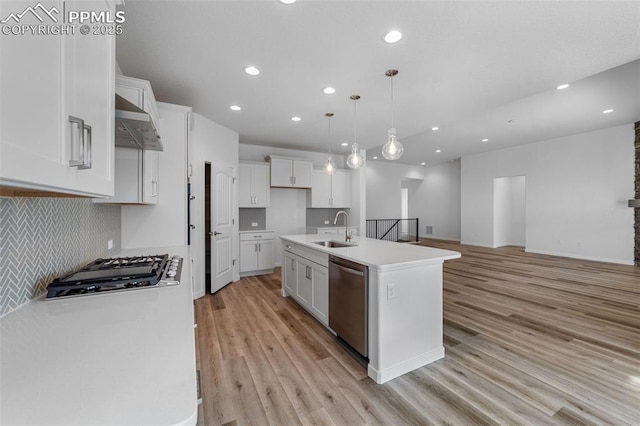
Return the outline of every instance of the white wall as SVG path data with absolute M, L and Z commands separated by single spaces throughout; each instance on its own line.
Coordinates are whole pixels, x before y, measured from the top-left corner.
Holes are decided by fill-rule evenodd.
M 191 145 L 190 160 L 192 172 L 191 181 L 191 194 L 196 197 L 191 204 L 192 210 L 191 214 L 192 222 L 196 228 L 192 231 L 191 254 L 193 264 L 194 286 L 194 297 L 199 297 L 205 295 L 205 270 L 206 264 L 209 260 L 205 258 L 204 211 L 204 167 L 206 162 L 213 164 L 217 163 L 229 165 L 234 168 L 234 176 L 237 177 L 238 169 L 238 161 L 239 134 L 228 129 L 198 114 L 192 113 L 191 118 L 190 147 Z M 237 211 L 237 185 L 234 185 L 234 196 L 235 228 L 233 233 L 234 259 L 239 259 L 239 240 L 237 230 L 238 222 Z M 234 280 L 239 280 L 238 261 L 234 270 Z
M 401 189 L 402 181 L 408 179 L 423 179 L 424 171 L 422 167 L 413 166 L 397 163 L 391 163 L 379 161 L 368 161 L 366 168 L 366 214 L 367 219 L 389 219 L 400 218 L 401 214 Z
M 519 246 L 525 246 L 526 228 L 525 176 L 515 176 L 513 177 L 503 177 L 494 179 L 494 230 L 493 247 L 498 247 L 510 245 Z
M 492 247 L 493 231 L 493 179 L 497 177 L 526 175 L 526 251 L 628 264 L 633 264 L 633 210 L 627 207 L 627 200 L 633 198 L 634 154 L 634 133 L 632 124 L 529 144 L 507 149 L 462 157 L 461 181 L 461 243 Z
M 424 167 L 424 179 L 420 181 L 411 181 L 404 184 L 409 190 L 409 217 L 417 217 L 419 221 L 419 235 L 442 239 L 459 241 L 460 237 L 460 160 Z M 432 226 L 433 232 L 430 236 L 426 234 L 426 226 Z
M 459 240 L 460 236 L 460 161 L 454 161 L 427 167 L 414 166 L 397 163 L 379 162 L 372 161 L 367 164 L 366 201 L 368 219 L 376 219 L 401 218 L 401 188 L 408 188 L 408 212 L 409 218 L 419 218 L 419 235 L 442 239 Z M 433 234 L 426 235 L 426 225 L 433 226 Z

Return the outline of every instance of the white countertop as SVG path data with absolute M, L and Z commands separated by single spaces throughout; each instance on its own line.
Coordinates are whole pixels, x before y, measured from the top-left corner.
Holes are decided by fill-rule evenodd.
M 270 229 L 252 229 L 248 230 L 240 230 L 239 233 L 244 233 L 261 232 L 274 232 L 274 230 Z
M 143 289 L 46 301 L 41 298 L 35 299 L 0 319 L 0 425 L 46 425 L 52 424 L 81 425 L 194 425 L 197 421 L 197 406 L 192 294 L 188 262 L 183 262 L 180 286 Z M 117 255 L 170 253 L 188 259 L 188 247 L 179 247 L 164 251 L 160 249 L 144 249 L 124 250 Z
M 415 266 L 432 263 L 440 263 L 446 260 L 460 258 L 461 254 L 457 252 L 418 245 L 392 242 L 355 236 L 351 239 L 355 246 L 336 248 L 330 248 L 315 244 L 313 242 L 331 240 L 344 242 L 344 236 L 332 236 L 313 234 L 305 234 L 303 235 L 295 235 L 281 236 L 281 240 L 295 243 L 365 265 L 380 271 L 400 267 Z

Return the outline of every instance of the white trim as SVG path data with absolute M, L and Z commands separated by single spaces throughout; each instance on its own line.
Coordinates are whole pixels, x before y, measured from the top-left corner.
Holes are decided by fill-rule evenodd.
M 459 242 L 461 240 L 458 238 L 451 238 L 438 236 L 430 235 L 419 235 L 419 238 L 432 239 L 442 240 L 449 241 Z
M 381 371 L 378 371 L 369 364 L 368 369 L 368 376 L 373 379 L 376 383 L 381 384 L 426 365 L 437 360 L 444 358 L 445 354 L 444 346 L 440 346 L 440 347 L 390 367 L 386 368 Z
M 525 248 L 525 252 L 529 253 L 538 254 L 549 255 L 559 257 L 563 257 L 575 259 L 593 261 L 611 263 L 633 266 L 634 265 L 633 260 L 612 259 L 608 258 L 597 257 L 591 256 L 579 255 L 571 253 L 566 253 L 549 251 L 541 250 L 529 249 Z

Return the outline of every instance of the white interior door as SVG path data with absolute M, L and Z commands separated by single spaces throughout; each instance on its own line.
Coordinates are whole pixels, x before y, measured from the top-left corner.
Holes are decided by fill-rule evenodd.
M 226 165 L 214 163 L 212 168 L 211 185 L 211 230 L 210 234 L 212 251 L 211 256 L 211 268 L 212 274 L 211 291 L 215 292 L 231 282 L 233 278 L 233 184 L 233 167 Z

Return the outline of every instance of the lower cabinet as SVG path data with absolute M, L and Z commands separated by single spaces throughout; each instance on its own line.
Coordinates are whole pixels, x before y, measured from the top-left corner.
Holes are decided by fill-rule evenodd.
M 257 231 L 259 232 L 240 233 L 240 275 L 243 276 L 255 275 L 273 272 L 274 264 L 273 248 L 274 244 L 274 231 Z
M 316 253 L 312 254 L 313 259 L 303 257 L 306 253 L 297 246 L 286 242 L 284 248 L 282 274 L 283 291 L 285 295 L 292 297 L 323 324 L 328 325 L 328 298 L 328 256 Z

